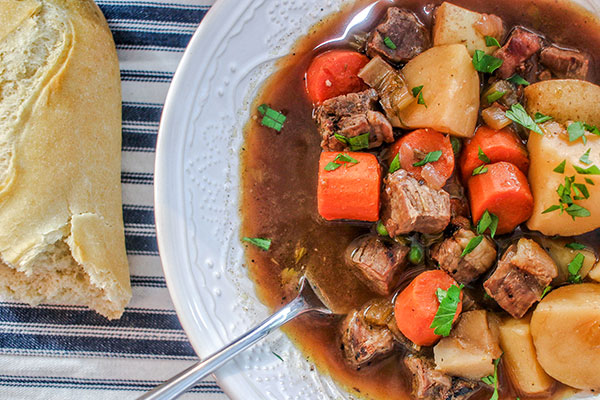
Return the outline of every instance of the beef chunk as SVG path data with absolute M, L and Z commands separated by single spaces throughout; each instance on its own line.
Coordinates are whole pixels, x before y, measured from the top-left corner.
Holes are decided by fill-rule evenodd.
M 560 78 L 567 78 L 584 80 L 588 77 L 588 73 L 590 68 L 590 56 L 577 50 L 572 50 L 562 49 L 555 46 L 550 46 L 543 49 L 540 54 L 540 59 L 541 63 L 548 67 L 554 74 Z
M 443 231 L 450 221 L 451 215 L 449 194 L 443 190 L 435 190 L 417 180 L 401 169 L 385 177 L 382 199 L 382 221 L 391 237 L 415 231 L 425 233 L 437 233 Z
M 477 278 L 491 267 L 496 259 L 496 250 L 492 241 L 485 236 L 482 241 L 473 251 L 463 257 L 460 256 L 470 240 L 477 236 L 471 229 L 460 228 L 453 236 L 447 239 L 433 248 L 431 257 L 439 263 L 441 269 L 445 270 L 449 274 L 458 282 L 466 285 Z
M 404 363 L 411 373 L 413 377 L 412 382 L 412 392 L 414 397 L 418 399 L 439 400 L 465 400 L 475 394 L 479 388 L 478 384 L 474 382 L 457 378 L 452 378 L 435 369 L 433 360 L 420 356 L 411 355 L 404 358 Z
M 514 29 L 504 46 L 495 52 L 494 56 L 503 60 L 503 64 L 496 72 L 499 77 L 503 79 L 507 79 L 517 72 L 517 68 L 541 49 L 542 43 L 541 38 L 537 35 L 519 27 Z
M 463 217 L 468 218 L 470 215 L 470 211 L 469 202 L 465 194 L 464 188 L 460 182 L 458 178 L 457 174 L 453 174 L 451 178 L 445 183 L 444 189 L 450 196 L 451 214 L 452 218 Z
M 405 63 L 431 46 L 428 31 L 415 14 L 407 10 L 395 7 L 391 7 L 387 9 L 386 19 L 374 29 L 367 44 L 367 53 L 370 57 L 374 57 L 378 55 L 393 63 Z M 391 49 L 384 41 L 387 36 L 397 48 Z
M 499 262 L 496 270 L 489 279 L 485 281 L 484 286 L 486 291 L 503 309 L 516 318 L 521 318 L 535 302 L 540 300 L 543 290 L 557 275 L 557 267 L 551 257 L 533 240 L 523 238 L 507 249 Z
M 377 307 L 373 302 L 369 302 L 359 310 L 354 311 L 347 315 L 342 324 L 342 347 L 344 352 L 345 358 L 349 364 L 358 369 L 367 364 L 390 355 L 394 349 L 396 343 L 394 335 L 390 329 L 386 326 L 386 319 L 392 314 L 391 305 L 389 314 L 383 319 L 373 318 L 373 314 L 365 316 L 365 312 L 372 306 Z
M 369 89 L 362 92 L 344 95 L 329 99 L 316 109 L 315 117 L 322 139 L 321 145 L 324 150 L 335 151 L 349 150 L 349 145 L 342 142 L 335 137 L 336 133 L 349 138 L 355 137 L 365 133 L 369 133 L 369 148 L 378 147 L 384 142 L 392 143 L 394 139 L 392 126 L 383 114 L 374 110 L 378 99 L 378 93 L 373 89 Z
M 389 295 L 396 285 L 407 259 L 410 249 L 406 246 L 397 243 L 390 240 L 386 240 L 375 235 L 367 235 L 352 244 L 354 248 L 351 255 L 351 260 L 360 276 L 363 280 L 373 291 L 384 296 Z

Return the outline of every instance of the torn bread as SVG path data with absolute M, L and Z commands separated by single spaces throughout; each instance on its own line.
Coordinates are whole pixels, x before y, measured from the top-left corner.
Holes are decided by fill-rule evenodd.
M 131 296 L 128 265 L 125 251 L 120 182 L 121 160 L 121 96 L 119 67 L 114 43 L 106 19 L 92 0 L 0 0 L 0 297 L 35 304 L 42 302 L 87 305 L 108 318 L 119 318 Z

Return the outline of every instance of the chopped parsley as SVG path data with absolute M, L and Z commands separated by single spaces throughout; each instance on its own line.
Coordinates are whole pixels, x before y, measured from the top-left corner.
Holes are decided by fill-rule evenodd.
M 582 283 L 582 278 L 579 273 L 583 265 L 584 257 L 582 253 L 577 253 L 573 259 L 568 265 L 568 270 L 569 274 L 568 281 L 571 283 Z
M 397 48 L 396 44 L 395 44 L 389 36 L 386 36 L 383 40 L 385 46 L 392 50 L 396 50 Z
M 417 98 L 417 104 L 419 104 L 424 105 L 427 109 L 427 106 L 424 100 L 423 93 L 423 85 L 420 85 L 411 89 L 413 97 Z
M 487 98 L 488 103 L 493 103 L 503 97 L 506 92 L 500 91 L 494 91 L 494 92 L 488 95 Z
M 258 111 L 264 116 L 261 121 L 261 125 L 274 129 L 280 132 L 286 119 L 286 116 L 279 112 L 271 108 L 267 104 L 263 104 L 258 107 Z
M 541 295 L 540 299 L 543 299 L 552 289 L 552 287 L 550 286 L 546 286 L 543 291 Z
M 557 167 L 552 170 L 557 173 L 562 174 L 565 172 L 566 160 L 563 160 Z
M 250 243 L 257 247 L 258 247 L 264 251 L 268 251 L 270 247 L 272 242 L 271 239 L 263 238 L 255 238 L 243 237 L 243 241 Z
M 595 185 L 594 181 L 589 178 L 585 178 L 585 182 L 590 185 L 594 186 Z
M 272 351 L 272 354 L 276 357 L 282 362 L 284 362 L 283 358 L 279 355 L 276 353 Z
M 389 172 L 390 174 L 395 172 L 401 168 L 401 167 L 399 159 L 399 153 L 397 153 L 393 159 L 391 163 L 389 168 Z
M 576 242 L 572 242 L 567 244 L 566 243 L 565 247 L 575 250 L 582 250 L 586 248 L 586 246 L 580 243 Z
M 588 139 L 584 136 L 586 132 L 584 124 L 581 122 L 575 122 L 568 125 L 567 129 L 569 136 L 569 141 L 571 142 L 575 141 L 580 138 L 582 138 L 583 143 L 586 144 Z
M 478 149 L 478 156 L 479 160 L 480 160 L 485 163 L 490 163 L 491 161 L 487 155 L 485 154 L 481 148 L 480 146 Z
M 357 164 L 359 161 L 348 155 L 347 154 L 339 153 L 334 159 L 334 160 L 330 162 L 326 165 L 324 169 L 327 171 L 333 171 L 345 164 L 348 166 L 349 162 L 351 164 Z
M 518 103 L 511 106 L 511 109 L 505 112 L 506 117 L 520 125 L 541 135 L 543 135 L 541 129 L 529 115 L 521 104 Z
M 499 218 L 495 214 L 491 213 L 486 210 L 480 219 L 477 225 L 477 233 L 481 235 L 489 228 L 491 237 L 494 238 L 498 226 Z
M 486 46 L 491 47 L 495 46 L 496 47 L 501 47 L 501 46 L 497 39 L 493 37 L 489 36 L 485 36 L 485 38 Z
M 600 129 L 599 129 L 595 126 L 590 125 L 586 123 L 584 123 L 584 128 L 589 132 L 595 135 L 600 136 Z
M 553 119 L 553 117 L 542 114 L 543 113 L 536 112 L 536 113 L 534 116 L 534 121 L 536 124 L 540 124 L 548 121 Z
M 494 374 L 492 375 L 487 376 L 483 378 L 482 379 L 483 382 L 489 385 L 493 385 L 494 389 L 494 391 L 491 397 L 490 396 L 490 400 L 498 400 L 499 398 L 498 387 L 498 366 L 500 359 L 499 357 L 498 359 L 494 360 Z
M 590 148 L 580 157 L 579 161 L 587 165 L 591 164 L 591 160 L 590 162 L 589 157 L 591 150 L 591 148 Z
M 454 154 L 457 155 L 459 154 L 462 148 L 462 144 L 461 140 L 453 136 L 450 138 L 453 151 Z
M 423 166 L 428 163 L 431 163 L 439 160 L 442 154 L 442 150 L 436 150 L 438 151 L 428 152 L 424 159 L 413 164 L 414 167 L 418 167 Z
M 480 72 L 492 74 L 496 70 L 503 64 L 503 60 L 500 59 L 487 54 L 480 50 L 475 50 L 474 57 L 473 55 L 472 63 L 475 69 Z
M 541 213 L 544 214 L 559 210 L 561 214 L 565 212 L 575 220 L 576 217 L 588 217 L 591 215 L 588 209 L 574 203 L 574 200 L 581 200 L 589 198 L 590 194 L 585 184 L 575 183 L 575 176 L 565 177 L 565 181 L 564 184 L 560 184 L 556 191 L 559 198 L 559 204 L 551 206 Z
M 486 173 L 487 171 L 488 173 L 488 169 L 485 164 L 475 168 L 472 173 L 472 176 L 474 176 Z
M 483 235 L 478 235 L 470 240 L 467 245 L 462 252 L 460 258 L 464 257 L 470 253 L 481 243 L 483 239 Z
M 518 74 L 514 74 L 514 75 L 507 79 L 510 82 L 517 85 L 523 85 L 527 86 L 531 84 L 530 83 Z
M 352 137 L 347 137 L 341 134 L 335 133 L 334 136 L 337 140 L 349 147 L 351 151 L 357 151 L 365 149 L 369 147 L 369 141 L 370 133 L 368 132 Z
M 574 165 L 574 169 L 578 172 L 577 173 L 584 175 L 600 175 L 600 169 L 595 165 L 593 165 L 587 168 L 582 168 Z
M 453 284 L 446 290 L 437 287 L 436 294 L 439 302 L 439 306 L 431 325 L 430 328 L 434 328 L 435 335 L 448 336 L 450 333 L 454 319 L 460 301 L 460 296 L 463 285 L 457 286 Z

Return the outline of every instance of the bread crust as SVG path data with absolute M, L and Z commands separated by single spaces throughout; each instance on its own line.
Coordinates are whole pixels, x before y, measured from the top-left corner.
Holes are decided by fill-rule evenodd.
M 92 0 L 21 0 L 25 10 L 16 17 L 27 15 L 10 31 L 0 29 L 0 41 L 12 40 L 31 24 L 31 18 L 38 18 L 37 22 L 52 25 L 55 18 L 60 26 L 52 31 L 63 35 L 50 48 L 46 69 L 27 89 L 16 119 L 4 140 L 0 140 L 0 148 L 9 157 L 0 186 L 0 253 L 3 263 L 0 267 L 0 294 L 31 303 L 48 302 L 86 304 L 108 318 L 119 318 L 131 296 L 128 264 L 125 249 L 120 179 L 121 165 L 121 94 L 119 66 L 114 42 L 106 20 Z M 8 24 L 7 15 L 16 20 L 15 13 L 0 12 L 0 25 Z M 47 288 L 53 281 L 58 287 Z M 67 247 L 70 254 L 62 254 Z M 64 260 L 72 257 L 70 264 Z

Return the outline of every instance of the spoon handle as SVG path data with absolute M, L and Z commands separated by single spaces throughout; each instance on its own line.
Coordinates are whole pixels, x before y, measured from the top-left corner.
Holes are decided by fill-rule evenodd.
M 168 400 L 173 399 L 180 395 L 235 356 L 273 331 L 292 319 L 312 308 L 302 297 L 297 297 L 254 328 L 208 357 L 204 360 L 193 365 L 152 390 L 139 397 L 138 400 Z

